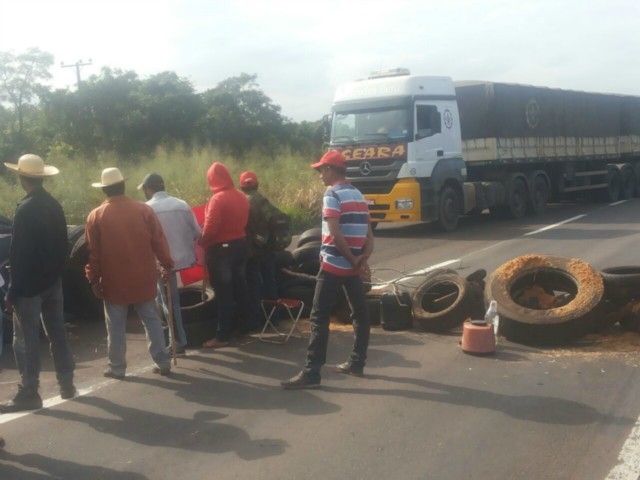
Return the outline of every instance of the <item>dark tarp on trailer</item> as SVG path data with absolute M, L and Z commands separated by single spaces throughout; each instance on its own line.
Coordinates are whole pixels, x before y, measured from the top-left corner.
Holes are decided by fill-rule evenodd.
M 640 97 L 582 92 L 514 84 L 486 82 L 455 82 L 456 95 L 459 109 L 462 135 L 463 139 L 483 138 L 538 137 L 598 137 L 640 134 Z

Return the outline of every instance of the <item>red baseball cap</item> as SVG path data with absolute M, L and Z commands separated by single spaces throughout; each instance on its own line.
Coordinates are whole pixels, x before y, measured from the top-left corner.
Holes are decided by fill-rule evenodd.
M 251 171 L 244 171 L 240 176 L 240 186 L 243 187 L 250 187 L 257 186 L 258 184 L 258 179 L 255 173 Z
M 325 165 L 330 165 L 337 168 L 345 171 L 347 167 L 345 158 L 341 151 L 335 150 L 330 150 L 322 156 L 319 162 L 309 165 L 315 169 Z

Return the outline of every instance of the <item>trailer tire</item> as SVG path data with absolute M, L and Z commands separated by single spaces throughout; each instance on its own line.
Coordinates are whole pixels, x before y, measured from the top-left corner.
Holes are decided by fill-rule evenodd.
M 549 186 L 546 179 L 541 173 L 535 176 L 531 182 L 530 195 L 529 201 L 526 209 L 532 214 L 538 216 L 543 215 L 546 209 L 549 196 Z
M 307 230 L 302 233 L 298 239 L 297 244 L 297 249 L 311 242 L 320 242 L 322 239 L 322 228 L 313 228 Z
M 472 315 L 475 296 L 469 283 L 453 270 L 448 270 L 439 274 L 428 277 L 424 282 L 413 291 L 411 305 L 414 320 L 422 330 L 436 332 L 447 331 L 463 323 L 464 320 Z M 431 297 L 437 297 L 432 301 Z
M 508 339 L 518 343 L 536 345 L 558 345 L 570 342 L 593 331 L 604 295 L 604 285 L 601 276 L 588 264 L 579 260 L 559 256 L 527 255 L 508 261 L 491 274 L 486 284 L 484 295 L 485 306 L 492 300 L 497 300 L 500 322 L 500 332 Z M 534 284 L 542 285 L 552 291 L 570 291 L 574 296 L 569 302 L 560 306 L 546 309 L 529 308 L 518 303 L 514 298 L 527 287 Z
M 459 193 L 454 188 L 449 185 L 445 185 L 440 194 L 438 205 L 438 218 L 437 223 L 439 228 L 445 232 L 450 232 L 455 230 L 458 226 L 461 209 L 461 199 Z
M 620 199 L 621 191 L 621 184 L 622 182 L 620 172 L 618 168 L 614 166 L 608 167 L 606 180 L 607 186 L 600 194 L 601 200 L 605 202 L 615 202 Z
M 621 199 L 629 199 L 634 197 L 637 189 L 636 178 L 632 168 L 629 164 L 625 164 L 620 172 L 621 182 Z
M 508 193 L 507 201 L 508 203 L 506 208 L 508 217 L 512 219 L 518 219 L 524 217 L 527 210 L 528 200 L 528 191 L 526 181 L 521 177 L 516 177 L 509 180 L 507 191 Z

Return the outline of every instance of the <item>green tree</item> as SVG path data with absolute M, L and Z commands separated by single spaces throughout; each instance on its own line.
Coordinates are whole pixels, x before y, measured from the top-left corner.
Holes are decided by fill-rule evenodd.
M 11 128 L 11 133 L 15 134 L 15 140 L 19 143 L 15 146 L 19 149 L 25 147 L 25 112 L 32 101 L 48 89 L 39 82 L 52 78 L 49 70 L 53 63 L 54 57 L 49 53 L 44 52 L 36 48 L 32 48 L 21 54 L 15 54 L 11 52 L 0 52 L 0 100 L 7 102 L 12 106 L 15 117 L 15 121 Z
M 271 99 L 260 90 L 256 81 L 257 76 L 243 73 L 239 76 L 229 78 L 223 81 L 214 88 L 204 92 L 203 97 L 207 112 L 203 122 L 203 132 L 206 139 L 213 144 L 229 151 L 235 155 L 241 155 L 254 148 L 259 148 L 269 154 L 274 154 L 282 140 L 284 131 L 283 127 L 284 119 L 280 113 L 280 107 L 274 104 Z

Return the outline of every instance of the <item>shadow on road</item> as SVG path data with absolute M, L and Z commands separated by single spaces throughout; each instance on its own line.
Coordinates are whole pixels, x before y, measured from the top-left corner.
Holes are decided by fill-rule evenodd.
M 565 399 L 535 395 L 507 395 L 471 388 L 452 385 L 420 379 L 380 375 L 366 375 L 367 379 L 384 381 L 416 386 L 425 390 L 394 389 L 390 390 L 384 389 L 327 387 L 325 390 L 348 394 L 384 396 L 396 396 L 416 400 L 446 403 L 446 404 L 488 409 L 503 413 L 512 417 L 537 423 L 568 425 L 583 425 L 595 423 L 607 425 L 633 426 L 635 419 L 604 414 L 585 404 Z
M 277 439 L 251 439 L 245 430 L 235 426 L 217 422 L 227 415 L 211 411 L 197 411 L 192 418 L 182 418 L 133 408 L 98 397 L 79 397 L 74 402 L 103 410 L 109 417 L 98 415 L 94 416 L 70 411 L 56 410 L 41 410 L 36 414 L 66 421 L 74 421 L 84 423 L 100 433 L 111 435 L 150 447 L 163 447 L 210 453 L 219 453 L 234 452 L 243 460 L 253 460 L 283 454 L 288 445 L 285 441 Z M 73 478 L 102 478 L 96 476 L 88 475 Z
M 146 476 L 132 472 L 124 472 L 98 466 L 90 466 L 68 461 L 49 458 L 38 454 L 15 455 L 5 450 L 0 450 L 0 478 L 8 480 L 13 479 L 27 480 L 56 479 L 93 479 L 116 480 L 148 480 Z

